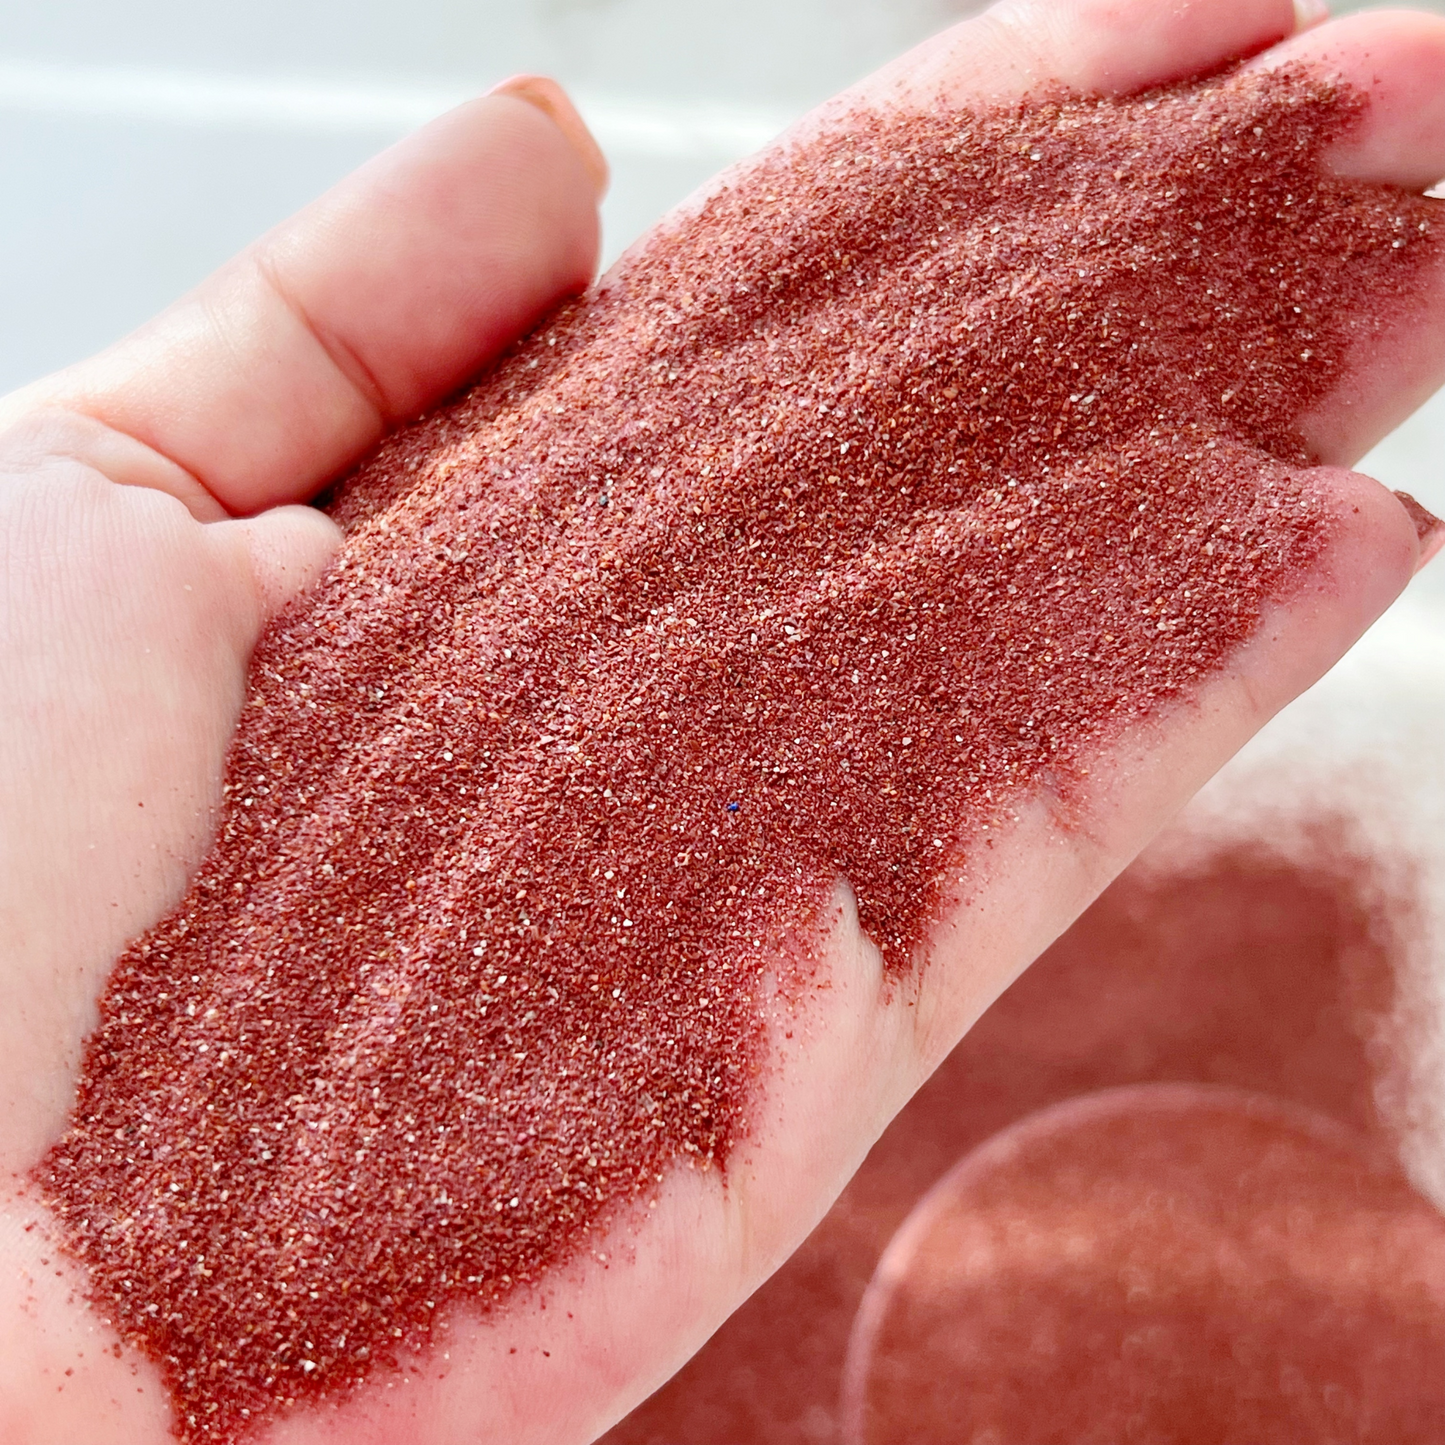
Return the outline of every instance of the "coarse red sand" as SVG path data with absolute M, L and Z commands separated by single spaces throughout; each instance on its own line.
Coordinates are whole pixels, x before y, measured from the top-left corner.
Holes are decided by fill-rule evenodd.
M 804 973 L 840 873 L 892 971 L 912 968 L 920 939 L 968 883 L 974 841 L 1042 781 L 1068 800 L 1097 750 L 1221 664 L 1306 574 L 1331 525 L 1295 420 L 1330 395 L 1354 351 L 1397 317 L 1440 252 L 1429 200 L 1320 173 L 1317 156 L 1358 117 L 1366 101 L 1296 69 L 1115 100 L 1051 102 L 979 113 L 868 115 L 761 162 L 527 340 L 459 402 L 387 443 L 338 495 L 346 546 L 327 578 L 262 640 L 228 770 L 217 844 L 180 908 L 125 952 L 104 994 L 71 1125 L 38 1174 L 99 1311 L 163 1370 L 186 1441 L 229 1441 L 280 1407 L 348 1387 L 427 1334 L 449 1302 L 502 1300 L 684 1162 L 723 1164 L 748 1126 L 763 1064 L 758 987 L 780 960 Z

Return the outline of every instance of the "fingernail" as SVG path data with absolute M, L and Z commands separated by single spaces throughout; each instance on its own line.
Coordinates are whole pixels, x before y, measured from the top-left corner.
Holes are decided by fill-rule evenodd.
M 1445 523 L 1421 505 L 1408 493 L 1397 490 L 1393 493 L 1405 509 L 1415 526 L 1420 547 L 1416 573 L 1420 570 L 1445 548 Z
M 1294 0 L 1295 26 L 1295 34 L 1312 28 L 1328 19 L 1330 13 L 1327 0 Z
M 509 78 L 493 88 L 488 94 L 511 96 L 532 105 L 545 114 L 557 125 L 579 156 L 593 182 L 596 195 L 599 202 L 607 190 L 609 179 L 609 166 L 600 147 L 565 91 L 556 81 L 544 76 L 524 74 Z

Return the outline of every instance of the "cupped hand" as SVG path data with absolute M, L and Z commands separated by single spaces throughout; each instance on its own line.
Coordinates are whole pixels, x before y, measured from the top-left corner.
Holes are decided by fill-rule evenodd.
M 0 416 L 0 548 L 7 606 L 0 627 L 7 685 L 0 708 L 0 919 L 10 1006 L 0 1024 L 0 1153 L 18 1183 L 0 1221 L 3 1438 L 23 1441 L 151 1442 L 166 1438 L 169 1409 L 152 1364 L 122 1348 L 83 1300 L 84 1281 L 52 1250 L 23 1174 L 62 1130 L 95 997 L 119 948 L 173 906 L 206 848 L 228 739 L 241 705 L 248 656 L 268 617 L 324 569 L 337 543 L 331 523 L 303 503 L 396 424 L 443 397 L 560 297 L 586 283 L 595 257 L 596 162 L 550 91 L 532 89 L 553 118 L 509 95 L 467 106 L 386 155 L 114 351 L 10 399 Z M 846 919 L 829 942 L 830 989 L 819 995 L 802 1045 L 781 1052 L 753 1133 L 726 1175 L 676 1172 L 646 1220 L 552 1282 L 546 1314 L 528 1297 L 483 1320 L 458 1313 L 445 1353 L 379 1378 L 339 1406 L 290 1416 L 271 1428 L 278 1441 L 586 1441 L 668 1375 L 809 1230 L 894 1111 L 999 991 L 1078 913 L 1151 834 L 1268 716 L 1328 667 L 1403 586 L 1420 557 L 1414 528 L 1396 502 L 1373 482 L 1339 471 L 1329 481 L 1340 521 L 1310 587 L 1180 706 L 1096 759 L 1093 791 L 1067 829 L 1040 798 L 995 850 L 988 879 L 910 991 L 884 988 L 875 951 Z M 1420 188 L 1445 170 L 1445 27 L 1423 17 L 1381 14 L 1296 35 L 1291 4 L 1219 0 L 1178 11 L 1139 0 L 1015 1 L 924 45 L 822 113 L 816 124 L 835 124 L 850 100 L 898 106 L 917 96 L 996 100 L 1047 87 L 1128 92 L 1257 53 L 1318 59 L 1372 94 L 1367 125 L 1333 161 L 1353 174 Z M 1359 363 L 1329 407 L 1303 421 L 1323 462 L 1345 467 L 1435 384 L 1445 366 L 1437 275 L 1417 311 Z
M 242 704 L 248 657 L 268 619 L 327 566 L 340 537 L 332 522 L 304 502 L 400 423 L 449 393 L 554 304 L 592 279 L 598 246 L 596 203 L 606 172 L 570 108 L 545 83 L 525 82 L 456 111 L 370 164 L 115 349 L 0 402 L 0 670 L 0 946 L 8 1005 L 0 1022 L 0 1166 L 20 1177 L 62 1126 L 97 993 L 120 948 L 177 902 L 210 840 L 226 749 Z M 6 1273 L 0 1315 L 0 1439 L 26 1442 L 164 1439 L 167 1410 L 151 1383 L 138 1387 L 101 1345 L 106 1332 L 55 1292 L 56 1270 L 24 1229 L 34 1209 L 18 1200 L 0 1222 Z

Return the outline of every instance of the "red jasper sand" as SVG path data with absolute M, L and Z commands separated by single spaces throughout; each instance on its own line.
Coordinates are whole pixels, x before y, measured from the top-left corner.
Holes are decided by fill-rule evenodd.
M 1349 356 L 1408 306 L 1439 253 L 1432 204 L 1419 196 L 1321 176 L 1316 159 L 1366 102 L 1297 70 L 1116 99 L 930 115 L 861 114 L 754 166 L 526 341 L 456 404 L 398 436 L 340 490 L 343 557 L 261 643 L 228 772 L 216 846 L 180 908 L 124 954 L 103 997 L 70 1128 L 39 1171 L 69 1250 L 87 1266 L 95 1307 L 163 1370 L 185 1441 L 232 1441 L 259 1418 L 357 1383 L 461 1301 L 483 1308 L 539 1277 L 683 1162 L 723 1164 L 746 1129 L 765 1062 L 759 994 L 771 970 L 803 976 L 839 875 L 895 974 L 969 880 L 971 849 L 1032 788 L 1072 795 L 1096 751 L 1218 666 L 1306 576 L 1332 525 L 1295 422 L 1338 384 Z

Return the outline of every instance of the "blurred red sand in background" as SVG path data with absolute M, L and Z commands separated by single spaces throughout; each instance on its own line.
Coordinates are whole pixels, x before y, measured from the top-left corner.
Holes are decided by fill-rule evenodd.
M 1074 1111 L 1023 1127 L 1045 1132 L 1006 1166 L 995 1161 L 987 1187 L 1024 1229 L 988 1278 L 952 1295 L 950 1341 L 929 1355 L 899 1320 L 948 1270 L 941 1234 L 913 1247 L 912 1285 L 893 1289 L 894 1326 L 867 1367 L 907 1386 L 869 1399 L 867 1441 L 1170 1439 L 1427 1439 L 1445 1432 L 1445 1220 L 1401 1175 L 1389 1100 L 1402 1096 L 1398 1064 L 1411 1047 L 1396 988 L 1418 932 L 1407 878 L 1367 859 L 1342 819 L 1262 829 L 1273 841 L 1165 842 L 1131 868 L 991 1009 L 883 1135 L 844 1194 L 792 1260 L 739 1311 L 681 1373 L 605 1437 L 608 1445 L 828 1445 L 840 1439 L 839 1397 L 850 1328 L 880 1255 L 919 1199 L 975 1147 L 1039 1110 L 1106 1089 L 1160 1083 L 1218 1085 L 1263 1098 L 1202 1104 L 1200 1092 L 1141 1090 L 1068 1122 Z M 1150 1229 L 1151 1345 L 1142 1349 L 1117 1293 Z M 1064 1209 L 1074 1230 L 1092 1218 L 1093 1275 L 1037 1251 L 1038 1239 L 1060 1228 Z M 974 1159 L 950 1211 L 955 1239 L 989 1227 L 974 1195 L 984 1166 Z M 1287 1243 L 1270 1249 L 1270 1191 L 1296 1192 Z M 1224 1287 L 1209 1260 L 1250 1259 L 1259 1293 Z M 1156 1175 L 1175 1200 L 1147 1227 L 1138 1217 Z M 1420 1277 L 1385 1288 L 1403 1249 Z M 1058 1199 L 1059 1170 L 1071 1159 L 1073 1200 Z M 1039 1353 L 1019 1341 L 1048 1336 L 1056 1343 Z M 943 1334 L 936 1289 L 929 1333 Z M 1161 1362 L 1170 1361 L 1174 1386 L 1160 1383 Z M 1216 1373 L 1213 1393 L 1192 1385 Z
M 844 1440 L 851 1445 L 923 1445 L 944 1441 L 1078 1445 L 1339 1441 L 1424 1445 L 1441 1439 L 1445 1334 L 1445 1219 L 1392 1168 L 1324 1116 L 1260 1096 L 1211 1086 L 1155 1084 L 1097 1093 L 1030 1117 L 977 1150 L 931 1194 L 890 1246 L 859 1316 L 845 1380 Z

